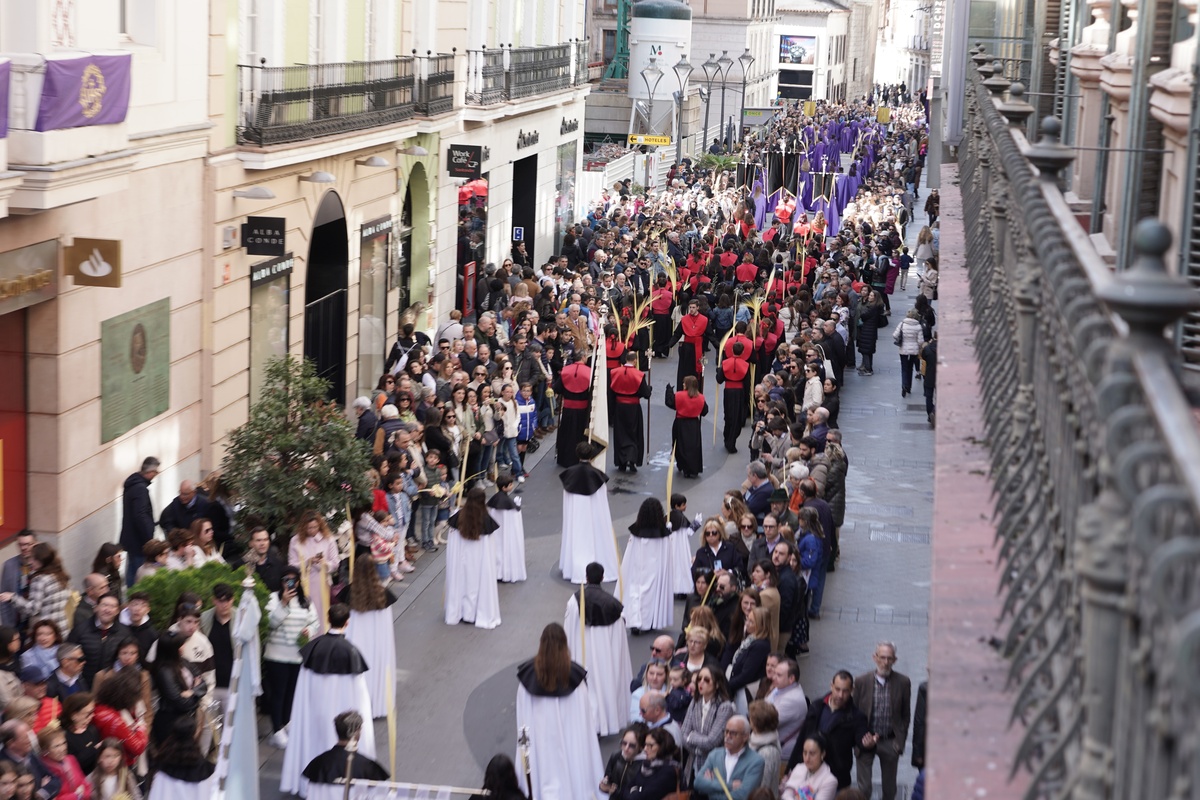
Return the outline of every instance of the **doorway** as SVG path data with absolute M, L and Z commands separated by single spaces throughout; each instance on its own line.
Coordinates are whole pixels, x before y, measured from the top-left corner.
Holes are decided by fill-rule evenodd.
M 535 227 L 536 217 L 538 178 L 538 158 L 536 154 L 516 161 L 513 165 L 512 218 L 513 228 L 523 228 L 523 239 L 526 244 L 526 252 L 532 263 L 536 263 L 535 245 L 536 241 L 536 232 Z M 509 251 L 499 255 L 497 262 L 511 255 L 511 248 L 514 242 L 509 241 Z
M 323 199 L 315 217 L 308 256 L 305 285 L 304 355 L 314 363 L 318 375 L 331 383 L 327 395 L 331 401 L 344 404 L 346 383 L 347 305 L 348 265 L 349 261 L 348 230 L 343 207 L 336 192 L 330 191 Z

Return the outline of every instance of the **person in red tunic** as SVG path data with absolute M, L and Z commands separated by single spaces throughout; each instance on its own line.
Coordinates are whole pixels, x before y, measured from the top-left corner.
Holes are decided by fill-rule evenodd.
M 703 382 L 703 372 L 702 357 L 707 345 L 707 332 L 709 319 L 699 313 L 699 304 L 695 299 L 688 303 L 688 313 L 683 316 L 669 344 L 672 347 L 682 339 L 679 349 L 679 358 L 677 374 L 677 383 L 682 384 L 687 376 L 695 376 L 702 392 Z
M 614 411 L 609 417 L 613 428 L 612 450 L 613 458 L 619 470 L 636 473 L 644 458 L 644 437 L 642 409 L 640 403 L 641 398 L 651 399 L 652 395 L 650 386 L 645 373 L 636 368 L 637 352 L 628 349 L 623 356 L 623 364 L 612 370 L 610 384 L 611 392 L 615 400 Z
M 693 375 L 688 375 L 683 378 L 683 390 L 677 391 L 669 383 L 666 388 L 666 406 L 676 411 L 676 418 L 672 428 L 672 438 L 676 464 L 686 478 L 696 478 L 703 469 L 703 451 L 700 418 L 709 412 L 705 397 L 700 393 L 698 379 Z
M 592 370 L 584 361 L 583 353 L 577 351 L 573 355 L 572 363 L 564 367 L 554 381 L 553 388 L 556 394 L 564 399 L 556 446 L 557 463 L 564 467 L 572 466 L 578 462 L 575 449 L 577 444 L 583 440 L 590 419 L 591 385 Z
M 657 278 L 657 284 L 651 294 L 651 304 L 650 309 L 654 325 L 653 348 L 655 358 L 665 358 L 670 345 L 671 324 L 671 314 L 675 304 L 673 288 L 669 284 L 667 276 L 663 274 Z
M 746 358 L 746 346 L 741 342 L 734 342 L 731 356 L 723 359 L 717 368 L 716 378 L 719 383 L 724 383 L 724 401 L 725 405 L 723 438 L 727 452 L 733 454 L 737 452 L 737 440 L 744 426 L 747 414 L 747 398 L 745 386 L 749 379 L 749 364 Z

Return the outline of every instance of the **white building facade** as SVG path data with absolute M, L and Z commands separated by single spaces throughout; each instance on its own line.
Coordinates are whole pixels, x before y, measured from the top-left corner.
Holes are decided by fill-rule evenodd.
M 777 62 L 780 95 L 788 100 L 818 100 L 843 101 L 848 95 L 848 81 L 846 65 L 849 54 L 850 9 L 831 0 L 778 0 L 779 19 L 774 29 L 772 58 Z

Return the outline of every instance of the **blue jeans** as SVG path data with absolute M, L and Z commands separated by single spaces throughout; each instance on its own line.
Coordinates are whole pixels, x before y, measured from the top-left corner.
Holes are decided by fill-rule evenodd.
M 826 567 L 824 563 L 810 571 L 809 588 L 812 594 L 812 598 L 809 613 L 812 614 L 819 614 L 823 597 L 823 592 L 825 584 L 826 572 Z
M 423 504 L 417 506 L 414 524 L 417 528 L 414 532 L 422 545 L 432 544 L 437 518 L 438 506 L 434 504 L 427 505 Z
M 126 586 L 131 587 L 135 584 L 137 570 L 145 563 L 145 555 L 140 549 L 136 551 L 130 550 L 125 550 L 126 578 Z
M 479 464 L 478 462 L 477 471 L 482 473 L 481 477 L 486 478 L 490 477 L 491 468 L 495 455 L 496 445 L 481 445 Z
M 508 466 L 514 476 L 518 476 L 522 474 L 522 467 L 520 455 L 517 446 L 517 439 L 514 437 L 503 437 L 500 442 L 500 448 L 497 457 L 498 463 L 502 466 Z

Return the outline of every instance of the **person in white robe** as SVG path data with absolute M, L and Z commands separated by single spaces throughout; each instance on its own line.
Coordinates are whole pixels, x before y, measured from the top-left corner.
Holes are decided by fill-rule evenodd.
M 634 523 L 629 526 L 630 533 L 621 567 L 623 597 L 625 601 L 624 617 L 627 625 L 635 634 L 650 630 L 671 628 L 674 623 L 673 579 L 672 570 L 673 565 L 670 535 L 661 503 L 656 498 L 648 498 L 642 503 Z
M 467 492 L 463 507 L 449 519 L 446 564 L 444 622 L 449 625 L 467 622 L 484 629 L 492 629 L 501 625 L 496 573 L 496 561 L 494 533 L 499 527 L 489 514 L 483 488 L 476 487 Z
M 354 566 L 353 579 L 342 591 L 338 599 L 350 607 L 350 619 L 346 631 L 346 639 L 357 647 L 368 667 L 366 678 L 371 701 L 371 714 L 374 719 L 387 716 L 389 705 L 394 706 L 396 662 L 395 649 L 395 625 L 391 608 L 399 596 L 382 584 L 376 562 L 371 557 L 359 556 Z
M 564 489 L 562 534 L 559 563 L 564 579 L 577 584 L 586 583 L 586 565 L 596 561 L 603 566 L 606 574 L 619 575 L 619 559 L 607 494 L 608 475 L 586 462 L 596 455 L 596 448 L 591 442 L 583 441 L 576 447 L 580 462 L 564 470 L 559 476 Z
M 534 797 L 538 800 L 605 800 L 598 787 L 603 776 L 603 763 L 596 734 L 597 727 L 586 681 L 587 673 L 579 664 L 572 662 L 564 627 L 552 622 L 543 630 L 537 656 L 517 667 L 518 684 L 516 703 L 517 732 L 520 738 L 527 736 L 530 774 Z M 518 751 L 516 763 L 521 763 L 521 755 Z
M 156 769 L 149 793 L 149 800 L 210 800 L 216 793 L 218 781 L 215 764 L 206 757 L 195 737 L 196 718 L 192 715 L 186 714 L 176 718 L 166 736 L 157 743 Z
M 309 800 L 343 800 L 345 792 L 344 780 L 348 777 L 353 780 L 386 781 L 389 777 L 388 771 L 376 761 L 357 752 L 358 739 L 364 726 L 364 718 L 355 711 L 346 711 L 334 718 L 334 726 L 337 742 L 331 749 L 315 757 L 304 769 L 303 775 L 309 782 Z
M 602 587 L 605 572 L 600 564 L 594 562 L 586 567 L 588 584 L 582 589 L 584 613 L 581 621 L 579 595 L 572 595 L 568 600 L 564 620 L 572 660 L 582 665 L 589 676 L 588 687 L 599 735 L 605 736 L 622 731 L 629 723 L 628 687 L 632 679 L 632 669 L 622 603 Z
M 674 493 L 670 499 L 672 507 L 668 520 L 668 526 L 671 532 L 670 538 L 672 585 L 674 594 L 686 596 L 692 592 L 694 588 L 691 572 L 694 550 L 690 537 L 699 529 L 704 516 L 698 513 L 693 520 L 689 521 L 686 516 L 687 499 L 683 494 Z
M 288 741 L 281 772 L 280 791 L 307 797 L 308 781 L 302 774 L 303 769 L 317 756 L 333 747 L 337 741 L 333 723 L 338 714 L 348 710 L 356 711 L 365 719 L 371 719 L 372 710 L 366 675 L 368 667 L 360 652 L 344 635 L 350 616 L 350 607 L 339 603 L 330 607 L 328 615 L 329 632 L 317 637 L 301 648 L 302 664 L 295 692 Z M 375 758 L 376 751 L 373 726 L 367 725 L 362 729 L 358 752 L 368 758 Z
M 521 508 L 521 498 L 511 494 L 517 484 L 511 473 L 502 473 L 496 482 L 498 491 L 486 502 L 491 517 L 498 526 L 497 532 L 493 535 L 497 559 L 497 579 L 502 582 L 512 582 L 523 581 L 527 579 L 525 556 L 525 538 Z

